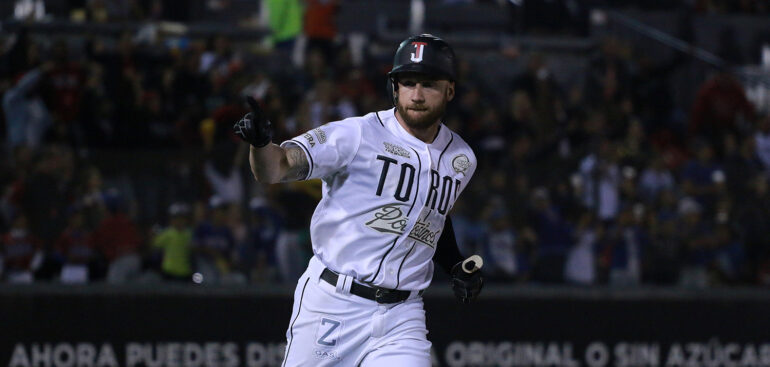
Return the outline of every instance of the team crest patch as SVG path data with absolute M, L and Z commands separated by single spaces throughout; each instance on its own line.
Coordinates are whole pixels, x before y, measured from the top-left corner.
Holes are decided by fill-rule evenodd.
M 452 161 L 452 166 L 454 170 L 458 173 L 462 173 L 465 174 L 471 164 L 468 157 L 464 154 L 460 154 L 460 155 L 454 157 Z
M 383 142 L 386 152 L 396 155 L 401 156 L 406 158 L 410 158 L 410 153 L 404 148 L 390 143 L 384 142 Z
M 320 128 L 315 128 L 313 131 L 318 140 L 319 144 L 324 144 L 327 140 L 325 132 Z

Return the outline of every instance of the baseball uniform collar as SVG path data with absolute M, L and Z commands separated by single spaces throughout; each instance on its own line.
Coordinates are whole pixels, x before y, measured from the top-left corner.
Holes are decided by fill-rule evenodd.
M 428 144 L 417 138 L 403 128 L 398 121 L 395 115 L 396 109 L 392 107 L 392 109 L 380 111 L 376 114 L 385 128 L 396 136 L 403 139 L 412 145 L 419 147 L 431 146 L 439 146 L 444 147 L 447 141 L 451 138 L 449 130 L 443 123 L 440 124 L 438 134 L 432 143 Z

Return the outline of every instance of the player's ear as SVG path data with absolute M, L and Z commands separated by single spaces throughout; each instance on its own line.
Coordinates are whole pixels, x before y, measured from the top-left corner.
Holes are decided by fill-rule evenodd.
M 446 96 L 447 102 L 451 101 L 454 98 L 455 94 L 455 82 L 453 81 L 449 81 L 448 84 L 448 86 L 446 90 Z
M 396 83 L 397 83 L 395 78 L 392 77 L 387 79 L 386 90 L 388 95 L 393 103 L 394 106 L 398 105 L 397 104 L 398 94 L 397 90 L 398 90 Z

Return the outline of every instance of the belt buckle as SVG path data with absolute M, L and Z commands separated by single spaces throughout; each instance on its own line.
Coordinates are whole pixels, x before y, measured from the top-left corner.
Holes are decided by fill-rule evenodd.
M 375 301 L 378 303 L 393 303 L 392 297 L 391 295 L 393 294 L 392 290 L 387 289 L 383 288 L 374 288 L 376 289 L 375 294 Z

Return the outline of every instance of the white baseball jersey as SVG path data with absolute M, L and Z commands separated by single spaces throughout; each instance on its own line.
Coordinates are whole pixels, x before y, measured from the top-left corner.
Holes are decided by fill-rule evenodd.
M 442 124 L 434 141 L 429 145 L 411 135 L 400 125 L 395 116 L 395 108 L 326 124 L 285 142 L 281 146 L 297 145 L 305 152 L 310 168 L 307 179 L 320 178 L 323 182 L 323 196 L 316 209 L 311 221 L 311 237 L 314 254 L 331 270 L 350 276 L 361 282 L 387 288 L 405 290 L 422 290 L 429 285 L 433 272 L 432 258 L 447 215 L 458 197 L 467 185 L 476 168 L 476 157 L 466 142 Z

